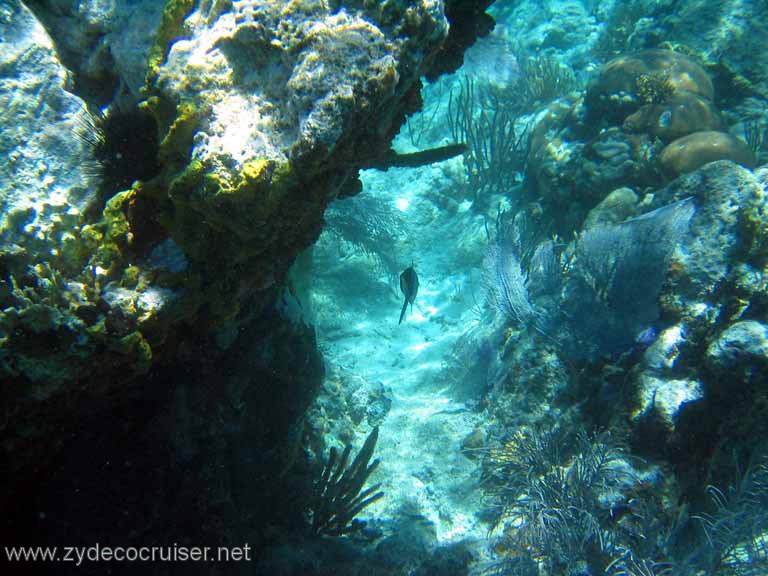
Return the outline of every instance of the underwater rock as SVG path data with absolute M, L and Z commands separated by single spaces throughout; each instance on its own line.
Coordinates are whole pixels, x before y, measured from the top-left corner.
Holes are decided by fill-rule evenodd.
M 702 384 L 696 380 L 678 379 L 668 379 L 660 378 L 650 374 L 644 374 L 639 378 L 638 387 L 638 400 L 639 406 L 631 418 L 634 423 L 645 428 L 644 434 L 656 437 L 660 435 L 667 436 L 675 432 L 675 425 L 681 410 L 685 404 L 698 401 L 704 397 Z
M 634 375 L 634 397 L 630 418 L 636 438 L 640 443 L 641 450 L 653 453 L 663 453 L 680 423 L 680 413 L 685 404 L 698 401 L 704 398 L 704 388 L 699 380 L 682 378 L 679 366 L 682 350 L 688 345 L 683 328 L 679 325 L 673 325 L 663 330 L 644 352 L 639 368 Z
M 557 205 L 566 204 L 573 200 L 575 184 L 578 174 L 578 160 L 584 145 L 558 136 L 553 136 L 531 150 L 526 167 L 526 176 L 531 182 L 537 193 L 544 199 Z
M 387 3 L 284 1 L 32 2 L 57 34 L 66 35 L 66 17 L 71 17 L 72 44 L 53 42 L 23 3 L 13 0 L 0 5 L 0 96 L 4 117 L 0 236 L 0 372 L 2 404 L 13 408 L 0 423 L 7 470 L 2 507 L 26 484 L 46 491 L 46 474 L 60 462 L 58 449 L 75 428 L 91 441 L 104 415 L 151 390 L 155 423 L 144 431 L 158 452 L 170 447 L 174 464 L 196 469 L 193 476 L 176 470 L 168 485 L 180 483 L 217 526 L 249 525 L 254 517 L 234 519 L 231 503 L 259 499 L 253 480 L 273 485 L 291 471 L 303 433 L 303 417 L 322 380 L 322 363 L 312 327 L 280 318 L 278 304 L 290 264 L 318 236 L 329 201 L 359 191 L 358 171 L 387 152 L 407 113 L 420 108 L 420 77 L 429 71 L 449 32 L 443 2 Z M 158 131 L 160 172 L 94 203 L 98 183 L 85 179 L 92 151 L 76 136 L 82 100 L 63 89 L 69 75 L 60 60 L 72 63 L 74 86 L 95 109 L 110 101 L 118 108 L 142 89 L 141 111 L 153 115 Z M 364 418 L 380 421 L 390 408 L 390 394 L 382 389 L 369 399 Z M 95 46 L 79 26 L 98 20 L 101 47 Z M 478 20 L 493 21 L 472 1 L 458 2 Z M 115 11 L 130 6 L 138 9 L 136 21 L 116 20 Z M 123 431 L 130 430 L 136 405 L 126 406 Z M 80 81 L 87 75 L 96 83 L 105 82 L 98 95 Z M 105 76 L 112 46 L 117 67 Z M 246 476 L 235 477 L 246 463 L 255 463 Z M 99 424 L 80 417 L 96 413 Z M 126 34 L 110 35 L 121 24 Z M 138 526 L 159 522 L 157 516 Z M 225 461 L 236 452 L 237 463 Z
M 373 110 L 388 110 L 375 127 L 377 134 L 392 134 L 399 99 L 417 82 L 416 70 L 406 73 L 401 60 L 412 58 L 418 69 L 427 55 L 438 49 L 447 32 L 446 20 L 436 5 L 410 9 L 409 22 L 387 22 L 386 29 L 375 9 L 369 13 L 341 10 L 332 13 L 323 3 L 290 3 L 241 0 L 233 3 L 232 10 L 219 13 L 206 3 L 191 12 L 184 22 L 185 37 L 172 44 L 166 61 L 158 67 L 155 87 L 161 96 L 173 102 L 188 102 L 211 120 L 197 130 L 191 157 L 213 168 L 210 172 L 223 186 L 236 181 L 249 162 L 300 160 L 303 155 L 313 155 L 307 167 L 314 170 L 353 134 L 346 125 L 349 117 L 368 118 Z M 360 147 L 356 160 L 361 161 L 365 151 L 378 155 L 374 141 Z M 419 45 L 420 59 L 411 46 Z M 366 125 L 358 125 L 358 130 L 368 130 Z M 408 26 L 419 25 L 413 32 Z
M 4 160 L 0 165 L 0 250 L 4 251 L 14 244 L 24 246 L 31 261 L 37 261 L 35 253 L 45 254 L 58 249 L 66 234 L 72 231 L 94 194 L 87 175 L 71 167 L 87 165 L 93 161 L 86 144 L 73 136 L 84 107 L 83 102 L 66 89 L 67 71 L 60 61 L 50 37 L 28 9 L 19 0 L 11 0 L 0 6 L 0 123 L 4 128 L 0 142 L 0 155 Z M 50 260 L 50 253 L 42 259 Z
M 684 331 L 680 325 L 674 325 L 662 331 L 646 350 L 643 357 L 643 366 L 652 370 L 658 371 L 674 368 L 677 360 L 680 354 L 680 348 L 686 344 L 685 339 Z
M 737 375 L 751 379 L 757 376 L 759 372 L 764 372 L 768 366 L 768 326 L 754 320 L 747 320 L 734 323 L 723 331 L 707 348 L 706 357 L 711 368 L 718 371 L 727 371 L 732 375 Z
M 768 230 L 763 226 L 750 226 L 768 207 L 761 169 L 754 173 L 730 161 L 718 161 L 707 165 L 676 180 L 654 193 L 653 203 L 664 203 L 691 196 L 697 205 L 686 234 L 669 262 L 667 279 L 659 297 L 662 319 L 673 319 L 645 351 L 633 377 L 640 406 L 634 413 L 633 429 L 645 451 L 665 453 L 690 454 L 703 450 L 710 454 L 714 445 L 738 444 L 745 431 L 718 426 L 753 404 L 756 412 L 743 426 L 765 420 L 749 389 L 744 385 L 760 374 L 766 354 L 766 329 L 764 324 L 742 318 L 747 311 L 761 309 L 768 288 L 761 258 L 743 248 L 767 242 Z M 665 403 L 650 411 L 654 392 Z M 740 396 L 730 393 L 737 388 L 747 391 Z
M 135 102 L 141 95 L 140 91 L 145 82 L 148 58 L 158 29 L 166 2 L 150 0 L 134 0 L 130 2 L 104 2 L 100 0 L 75 1 L 71 0 L 42 0 L 26 3 L 54 41 L 60 57 L 73 76 L 74 92 L 96 107 L 102 107 L 110 103 L 120 89 L 125 89 Z
M 4 163 L 0 240 L 3 266 L 19 280 L 16 288 L 2 292 L 4 308 L 22 308 L 34 303 L 52 308 L 50 317 L 61 315 L 78 342 L 110 349 L 112 338 L 142 324 L 148 310 L 157 317 L 174 301 L 174 315 L 153 323 L 152 347 L 162 345 L 178 320 L 190 321 L 204 309 L 206 326 L 218 326 L 238 316 L 242 302 L 283 282 L 292 260 L 319 235 L 325 208 L 332 198 L 357 192 L 359 168 L 387 151 L 407 112 L 419 107 L 420 77 L 430 66 L 448 31 L 442 3 L 429 3 L 401 10 L 379 6 L 332 10 L 325 2 L 192 2 L 181 0 L 164 3 L 119 3 L 86 2 L 64 9 L 50 1 L 34 2 L 36 16 L 58 37 L 54 46 L 32 14 L 19 1 L 4 5 L 1 22 L 4 32 L 3 70 L 19 80 L 4 85 L 12 118 L 6 123 L 19 131 Z M 114 58 L 134 58 L 114 73 L 137 94 L 137 77 L 147 78 L 141 114 L 152 114 L 162 138 L 159 151 L 160 172 L 107 199 L 102 215 L 93 197 L 98 186 L 70 167 L 93 164 L 88 142 L 75 136 L 83 103 L 62 88 L 67 74 L 56 55 L 63 54 L 74 70 L 85 70 L 95 33 L 107 47 L 119 36 L 126 43 L 115 46 Z M 117 288 L 133 293 L 132 302 L 150 307 L 114 306 L 107 301 Z M 131 45 L 132 34 L 118 29 L 129 12 L 135 16 L 130 27 L 143 33 L 142 43 Z M 13 334 L 30 314 L 17 314 L 3 323 L 3 335 Z M 42 262 L 51 269 L 35 278 L 25 270 L 29 261 Z M 15 377 L 23 377 L 15 363 L 13 351 L 4 365 Z M 89 362 L 80 377 L 85 379 L 100 362 Z M 154 31 L 151 50 L 141 50 Z M 463 2 L 464 9 L 473 9 L 478 2 Z M 34 64 L 19 59 L 32 53 Z M 67 287 L 82 286 L 75 295 Z
M 445 0 L 444 9 L 449 28 L 448 34 L 442 46 L 434 56 L 425 75 L 428 81 L 432 82 L 443 74 L 454 72 L 462 65 L 464 53 L 475 41 L 479 37 L 483 37 L 487 35 L 493 30 L 495 23 L 494 19 L 485 11 L 493 4 L 494 0 Z M 382 13 L 391 10 L 395 14 L 402 17 L 404 9 L 406 18 L 411 8 L 406 8 L 410 3 L 401 6 L 396 2 L 382 4 Z M 417 18 L 411 21 L 410 28 L 420 23 Z
M 167 162 L 161 178 L 169 200 L 163 219 L 170 235 L 191 261 L 201 264 L 212 288 L 220 277 L 239 276 L 238 267 L 247 267 L 249 278 L 241 281 L 237 299 L 214 288 L 203 299 L 232 302 L 223 309 L 227 318 L 237 313 L 238 300 L 282 280 L 293 257 L 318 238 L 325 208 L 332 199 L 357 194 L 361 185 L 357 177 L 361 167 L 374 164 L 389 153 L 391 142 L 408 113 L 420 106 L 420 76 L 425 73 L 449 31 L 441 4 L 426 3 L 401 11 L 372 4 L 359 9 L 332 9 L 325 3 L 240 0 L 225 9 L 217 2 L 189 7 L 177 24 L 184 35 L 170 46 L 166 57 L 150 63 L 147 105 L 154 111 L 165 135 L 160 154 Z
M 535 154 L 544 146 L 558 136 L 563 130 L 577 122 L 574 117 L 578 112 L 583 103 L 582 99 L 577 99 L 567 97 L 556 100 L 547 106 L 546 110 L 540 113 L 532 129 L 529 144 L 531 154 Z
M 588 229 L 603 224 L 615 224 L 625 220 L 635 215 L 637 210 L 638 196 L 631 188 L 623 187 L 615 190 L 607 196 L 594 208 L 588 214 L 584 223 L 584 229 Z
M 612 128 L 601 133 L 584 147 L 582 153 L 581 173 L 579 175 L 580 190 L 592 200 L 602 200 L 607 193 L 620 186 L 645 187 L 656 185 L 658 180 L 651 161 L 658 146 L 647 134 L 628 134 L 618 129 Z
M 710 70 L 716 71 L 719 80 L 733 88 L 725 94 L 720 94 L 722 99 L 743 98 L 745 94 L 768 94 L 768 53 L 765 49 L 766 25 L 768 21 L 768 4 L 760 1 L 723 0 L 716 2 L 682 2 L 676 10 L 659 23 L 664 30 L 662 37 L 701 55 Z
M 574 0 L 566 0 L 559 3 L 556 10 L 552 10 L 549 16 L 527 35 L 525 44 L 526 48 L 532 52 L 544 51 L 555 48 L 559 51 L 577 51 L 584 40 L 585 35 L 595 31 L 597 27 L 584 4 Z
M 660 161 L 663 172 L 668 178 L 672 179 L 686 173 L 691 172 L 710 162 L 721 160 L 730 160 L 748 168 L 754 168 L 756 160 L 753 152 L 744 142 L 727 133 L 712 131 L 703 131 L 691 134 L 673 141 L 664 148 L 660 155 Z
M 647 133 L 630 133 L 617 126 L 596 133 L 593 126 L 585 124 L 583 102 L 576 100 L 568 107 L 565 102 L 553 104 L 534 127 L 531 142 L 531 149 L 526 167 L 526 177 L 537 198 L 550 208 L 546 210 L 556 220 L 555 225 L 559 234 L 568 235 L 581 229 L 587 214 L 611 192 L 622 187 L 641 189 L 660 185 L 662 181 L 657 168 L 655 159 L 664 144 Z
M 727 160 L 710 163 L 695 171 L 679 178 L 654 194 L 654 202 L 663 202 L 690 196 L 695 197 L 696 211 L 690 223 L 690 233 L 683 239 L 680 254 L 671 264 L 670 284 L 662 297 L 662 304 L 672 313 L 685 321 L 689 335 L 693 326 L 707 327 L 714 325 L 722 312 L 732 307 L 727 292 L 718 291 L 716 287 L 725 285 L 740 286 L 739 297 L 747 302 L 763 289 L 762 272 L 750 262 L 749 254 L 742 251 L 745 242 L 749 245 L 767 242 L 768 232 L 765 228 L 744 226 L 744 222 L 765 211 L 767 202 L 760 178 L 761 171 L 754 173 Z

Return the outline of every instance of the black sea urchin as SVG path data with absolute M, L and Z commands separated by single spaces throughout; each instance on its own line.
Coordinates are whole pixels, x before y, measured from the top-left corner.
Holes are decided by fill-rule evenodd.
M 99 179 L 99 195 L 102 203 L 117 192 L 129 188 L 135 180 L 147 180 L 153 177 L 159 172 L 157 123 L 151 114 L 138 108 L 128 111 L 111 111 L 105 114 L 100 113 L 84 117 L 79 135 L 92 148 L 95 161 L 94 174 Z

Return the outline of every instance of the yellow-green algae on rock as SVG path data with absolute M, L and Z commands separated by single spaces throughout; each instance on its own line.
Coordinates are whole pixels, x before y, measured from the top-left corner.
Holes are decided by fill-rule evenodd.
M 168 0 L 164 9 L 161 22 L 156 34 L 154 43 L 150 49 L 147 62 L 148 74 L 148 81 L 157 74 L 157 70 L 164 60 L 173 40 L 179 36 L 184 18 L 188 15 L 198 0 Z

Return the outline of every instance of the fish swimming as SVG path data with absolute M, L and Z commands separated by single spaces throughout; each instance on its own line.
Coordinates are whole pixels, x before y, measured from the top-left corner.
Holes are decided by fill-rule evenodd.
M 400 276 L 400 288 L 405 297 L 398 324 L 401 324 L 406 313 L 407 307 L 409 303 L 412 305 L 418 292 L 419 284 L 418 276 L 412 264 L 412 265 L 403 271 Z

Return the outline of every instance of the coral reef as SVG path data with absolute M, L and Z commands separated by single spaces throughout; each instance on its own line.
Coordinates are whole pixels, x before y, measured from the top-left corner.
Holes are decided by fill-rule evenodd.
M 731 160 L 748 167 L 757 165 L 753 148 L 727 132 L 727 127 L 716 105 L 715 85 L 709 73 L 691 57 L 668 49 L 652 49 L 616 57 L 602 66 L 599 72 L 590 82 L 583 98 L 575 101 L 562 101 L 550 108 L 533 129 L 526 173 L 534 198 L 538 197 L 555 216 L 554 228 L 563 236 L 581 228 L 587 214 L 615 190 L 626 187 L 636 190 L 649 190 L 715 160 Z
M 84 546 L 107 538 L 128 547 L 171 542 L 229 546 L 247 542 L 257 551 L 256 564 L 216 568 L 225 572 L 399 576 L 491 574 L 734 575 L 765 572 L 766 474 L 763 443 L 768 437 L 768 225 L 765 111 L 768 80 L 764 2 L 570 0 L 497 2 L 487 15 L 491 0 L 6 0 L 0 10 L 0 260 L 1 535 L 7 545 Z M 418 267 L 423 287 L 408 322 L 398 327 L 396 274 L 410 263 Z M 398 133 L 424 99 L 427 112 L 408 135 Z M 459 68 L 464 52 L 482 35 L 457 77 L 437 77 Z M 212 566 L 188 564 L 184 572 L 206 574 Z
M 738 439 L 745 435 L 754 438 L 763 437 L 764 404 L 758 376 L 762 358 L 761 332 L 765 283 L 764 261 L 745 250 L 756 233 L 764 243 L 765 233 L 743 225 L 762 211 L 764 170 L 750 171 L 728 161 L 711 163 L 656 192 L 656 201 L 667 201 L 691 195 L 697 204 L 687 236 L 681 241 L 680 249 L 670 262 L 668 280 L 660 296 L 661 310 L 668 323 L 645 351 L 631 378 L 636 385 L 632 420 L 638 449 L 655 454 L 688 454 L 692 458 L 712 458 L 704 454 L 726 453 L 742 444 Z M 738 424 L 731 422 L 738 410 L 745 410 Z M 693 477 L 684 480 L 700 484 L 702 479 Z M 678 465 L 685 468 L 688 455 Z M 706 433 L 702 428 L 702 419 L 706 420 Z
M 591 118 L 604 120 L 610 123 L 620 123 L 630 114 L 642 106 L 661 104 L 669 100 L 675 92 L 684 91 L 698 95 L 710 101 L 714 99 L 714 87 L 712 81 L 704 69 L 685 55 L 667 50 L 648 50 L 615 58 L 607 63 L 601 68 L 600 73 L 589 85 L 586 96 L 586 102 Z

